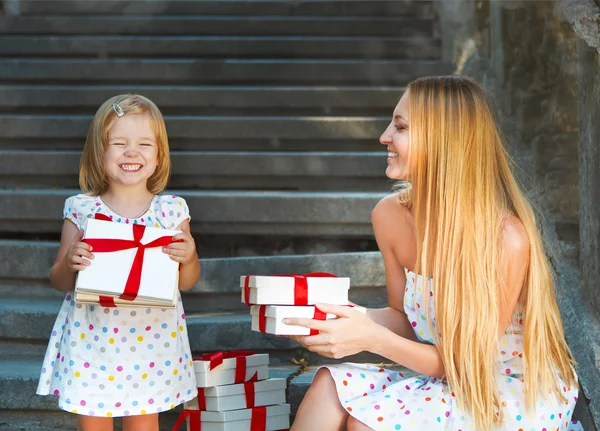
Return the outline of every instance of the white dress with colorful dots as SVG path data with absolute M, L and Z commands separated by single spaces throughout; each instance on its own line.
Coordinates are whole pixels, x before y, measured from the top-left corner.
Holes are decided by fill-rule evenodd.
M 180 295 L 176 309 L 143 308 L 135 307 L 107 308 L 97 305 L 76 304 L 73 300 L 73 292 L 68 292 L 63 302 L 51 334 L 37 390 L 38 395 L 57 395 L 60 409 L 83 415 L 113 417 L 148 414 L 165 411 L 194 398 L 197 391 L 184 313 Z M 174 229 L 183 221 L 189 218 L 189 211 L 184 199 L 174 196 L 155 196 L 147 213 L 137 219 L 126 219 L 112 212 L 99 198 L 80 194 L 69 198 L 65 201 L 64 216 L 81 228 L 85 219 L 101 213 L 118 222 Z
M 475 427 L 468 415 L 460 410 L 446 381 L 409 371 L 400 372 L 362 364 L 345 363 L 328 367 L 335 382 L 340 402 L 350 415 L 377 431 L 407 430 L 448 431 L 474 431 Z M 524 407 L 524 384 L 522 380 L 523 362 L 521 358 L 523 341 L 522 316 L 517 313 L 501 340 L 498 381 L 501 401 L 505 406 L 505 423 L 501 430 L 510 431 L 582 431 L 581 424 L 570 420 L 578 395 L 577 388 L 562 387 L 568 402 L 557 402 L 555 398 L 540 401 L 533 415 L 526 414 Z M 419 305 L 425 303 L 421 284 L 422 278 L 408 271 L 405 292 L 404 309 L 420 341 L 433 344 L 433 338 L 426 320 L 424 308 Z M 432 296 L 429 301 L 430 315 L 435 327 L 435 317 Z

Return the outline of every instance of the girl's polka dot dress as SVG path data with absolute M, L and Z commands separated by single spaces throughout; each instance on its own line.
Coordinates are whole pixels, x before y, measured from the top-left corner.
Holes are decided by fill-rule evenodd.
M 75 304 L 71 291 L 66 295 L 52 331 L 37 390 L 38 395 L 57 395 L 60 409 L 83 415 L 109 417 L 150 414 L 165 411 L 194 398 L 197 391 L 184 313 L 180 296 L 176 309 L 125 307 L 107 308 L 97 305 Z M 156 196 L 146 214 L 137 219 L 128 219 L 111 212 L 99 198 L 80 194 L 66 199 L 64 216 L 81 228 L 86 218 L 92 218 L 95 213 L 103 213 L 116 222 L 174 229 L 183 221 L 189 218 L 189 211 L 184 199 L 174 196 Z
M 457 406 L 454 395 L 445 381 L 410 371 L 400 372 L 362 364 L 344 364 L 327 366 L 335 382 L 340 402 L 350 415 L 377 431 L 408 430 L 447 431 L 475 431 L 476 429 L 469 416 Z M 522 355 L 523 349 L 523 336 L 522 315 L 516 314 L 500 343 L 501 350 L 498 362 L 500 373 L 498 379 L 501 401 L 504 407 L 505 423 L 499 430 L 512 431 L 583 431 L 581 424 L 570 420 L 578 395 L 577 389 L 563 386 L 564 395 L 568 402 L 560 402 L 552 397 L 539 402 L 535 411 L 529 414 L 525 411 Z M 404 303 L 404 309 L 420 341 L 433 344 L 433 338 L 426 320 L 424 308 L 420 304 L 426 304 L 420 278 L 408 271 Z M 435 316 L 433 306 L 433 294 L 430 294 L 429 303 L 431 319 L 435 327 Z

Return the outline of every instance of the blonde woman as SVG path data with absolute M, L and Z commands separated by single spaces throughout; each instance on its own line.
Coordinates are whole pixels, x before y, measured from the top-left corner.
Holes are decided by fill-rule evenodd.
M 294 338 L 309 349 L 327 357 L 340 358 L 363 351 L 374 352 L 410 370 L 401 372 L 360 364 L 343 364 L 320 368 L 298 411 L 292 431 L 365 430 L 581 430 L 578 423 L 569 423 L 579 390 L 553 290 L 553 281 L 531 207 L 515 180 L 485 93 L 477 83 L 463 76 L 425 77 L 412 82 L 394 110 L 392 121 L 379 140 L 388 151 L 387 177 L 402 181 L 398 191 L 381 200 L 372 212 L 372 224 L 385 266 L 388 301 L 387 308 L 368 310 L 367 315 L 341 307 L 320 304 L 321 310 L 339 315 L 340 319 L 325 322 L 290 318 L 287 323 L 318 329 L 319 335 Z

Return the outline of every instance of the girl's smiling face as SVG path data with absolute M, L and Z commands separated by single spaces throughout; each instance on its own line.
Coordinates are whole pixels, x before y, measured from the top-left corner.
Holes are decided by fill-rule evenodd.
M 408 92 L 406 92 L 399 101 L 394 111 L 392 121 L 380 137 L 380 143 L 387 147 L 388 154 L 387 163 L 386 176 L 392 179 L 408 181 L 408 170 L 409 162 L 408 158 L 410 146 L 408 127 L 409 129 Z
M 154 131 L 151 125 L 151 116 L 144 114 L 128 114 L 116 119 L 109 131 L 104 160 L 104 169 L 110 185 L 118 184 L 126 186 L 145 184 L 155 171 L 158 165 L 158 148 Z

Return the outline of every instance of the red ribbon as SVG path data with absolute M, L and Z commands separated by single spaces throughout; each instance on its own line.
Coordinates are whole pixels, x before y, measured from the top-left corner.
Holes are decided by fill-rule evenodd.
M 284 274 L 272 275 L 276 277 L 294 277 L 294 305 L 308 305 L 308 284 L 307 279 L 308 277 L 331 278 L 337 278 L 336 275 L 324 272 L 315 272 L 302 275 L 294 274 Z M 250 306 L 250 292 L 249 281 L 251 276 L 249 275 L 244 278 L 244 295 L 246 304 Z
M 252 409 L 251 418 L 251 422 L 250 431 L 266 431 L 266 420 L 267 416 L 266 411 L 266 407 L 256 407 Z
M 198 390 L 197 400 L 198 402 L 198 410 L 201 411 L 205 411 L 207 410 L 206 405 L 205 388 L 197 388 Z
M 160 247 L 173 243 L 172 236 L 162 236 L 146 244 L 141 243 L 146 227 L 137 223 L 132 225 L 134 240 L 112 239 L 91 239 L 87 238 L 82 241 L 91 245 L 94 253 L 113 252 L 136 248 L 136 253 L 134 259 L 123 293 L 119 298 L 132 301 L 136 298 L 139 291 L 140 284 L 143 266 L 144 254 L 146 249 Z M 110 304 L 107 306 L 114 306 L 114 301 L 108 301 L 107 297 L 101 297 L 101 301 Z M 99 219 L 106 219 L 103 217 L 96 217 Z
M 266 330 L 266 305 L 261 305 L 259 309 L 259 331 L 264 333 Z M 314 309 L 314 313 L 312 318 L 315 320 L 319 320 L 323 321 L 326 320 L 326 313 L 321 311 L 315 306 Z M 311 327 L 309 335 L 318 335 L 319 331 Z
M 313 319 L 315 320 L 319 320 L 323 321 L 327 319 L 326 318 L 327 313 L 320 311 L 315 305 L 314 310 Z M 310 331 L 309 335 L 317 335 L 320 333 L 318 329 L 311 328 Z
M 210 365 L 209 369 L 212 370 L 218 366 L 221 365 L 224 359 L 236 358 L 236 366 L 237 364 L 237 358 L 250 356 L 256 354 L 256 352 L 247 350 L 234 350 L 232 351 L 221 351 L 213 353 L 205 353 L 200 356 L 192 359 L 194 360 L 205 361 L 210 361 Z
M 183 423 L 189 415 L 190 421 L 190 431 L 201 431 L 200 411 L 194 410 L 183 410 L 180 414 L 174 426 L 172 431 L 177 431 Z

